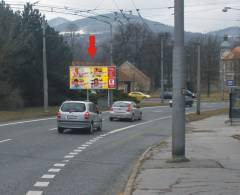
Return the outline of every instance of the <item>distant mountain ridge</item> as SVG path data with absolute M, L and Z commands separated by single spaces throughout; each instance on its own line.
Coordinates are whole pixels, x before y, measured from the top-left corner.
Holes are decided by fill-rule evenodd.
M 72 21 L 60 17 L 49 20 L 49 25 L 61 33 L 76 31 L 80 32 L 83 34 L 87 34 L 91 33 L 98 34 L 108 34 L 110 30 L 109 25 L 105 23 L 99 21 L 105 21 L 110 22 L 113 26 L 113 31 L 116 30 L 118 25 L 123 24 L 127 24 L 128 22 L 135 23 L 139 23 L 143 24 L 143 22 L 153 31 L 157 33 L 164 32 L 168 32 L 172 34 L 174 30 L 173 26 L 166 25 L 159 22 L 149 20 L 144 18 L 140 18 L 139 16 L 135 15 L 126 14 L 122 15 L 120 14 L 116 15 L 112 13 L 107 14 L 92 16 Z M 230 36 L 240 36 L 240 27 L 229 27 L 227 28 L 218 30 L 207 33 L 206 34 L 212 35 L 216 35 L 222 38 L 226 33 Z M 186 39 L 190 39 L 200 35 L 203 33 L 198 33 L 186 32 Z M 117 20 L 114 19 L 117 18 Z

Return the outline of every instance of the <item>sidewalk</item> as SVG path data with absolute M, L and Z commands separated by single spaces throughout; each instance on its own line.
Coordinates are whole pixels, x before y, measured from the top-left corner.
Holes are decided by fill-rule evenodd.
M 240 140 L 232 137 L 232 136 L 239 137 L 236 135 L 240 135 L 240 126 L 231 126 L 224 123 L 228 116 L 216 116 L 201 121 L 193 122 L 188 125 L 188 132 L 186 135 L 186 156 L 191 162 L 179 163 L 167 163 L 167 160 L 171 159 L 171 139 L 168 139 L 163 146 L 156 147 L 150 151 L 149 157 L 143 163 L 132 186 L 133 191 L 132 195 L 157 195 L 161 194 L 172 195 L 231 195 L 240 195 Z

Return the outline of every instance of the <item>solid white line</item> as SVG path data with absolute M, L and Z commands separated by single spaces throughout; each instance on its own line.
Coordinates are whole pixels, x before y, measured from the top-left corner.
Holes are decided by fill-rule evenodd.
M 7 142 L 13 140 L 11 139 L 4 139 L 6 140 L 1 140 L 0 143 L 2 143 Z
M 61 163 L 62 164 L 59 163 L 54 164 L 55 167 L 64 167 L 66 165 Z
M 123 131 L 127 129 L 142 125 L 143 125 L 154 122 L 155 121 L 166 119 L 172 118 L 170 117 L 172 116 L 167 116 L 165 117 L 159 118 L 144 122 L 133 125 L 128 126 L 123 128 L 117 129 L 110 132 L 108 133 L 111 134 L 112 134 Z
M 37 182 L 33 185 L 36 187 L 47 187 L 49 184 L 49 182 Z
M 56 176 L 54 175 L 44 174 L 46 175 L 44 175 L 40 178 L 45 179 L 52 179 Z
M 49 131 L 53 131 L 58 129 L 56 128 L 51 128 L 53 129 L 49 129 Z
M 0 127 L 9 126 L 14 125 L 27 123 L 36 122 L 50 120 L 56 119 L 56 117 L 52 117 L 50 118 L 46 118 L 31 120 L 24 121 L 14 122 L 2 124 L 0 124 Z
M 50 172 L 56 173 L 61 171 L 61 169 L 57 169 L 54 168 L 50 169 L 47 171 Z
M 28 195 L 42 195 L 43 191 L 29 191 L 25 194 Z
M 74 156 L 72 155 L 68 155 L 64 156 L 64 158 L 74 158 Z

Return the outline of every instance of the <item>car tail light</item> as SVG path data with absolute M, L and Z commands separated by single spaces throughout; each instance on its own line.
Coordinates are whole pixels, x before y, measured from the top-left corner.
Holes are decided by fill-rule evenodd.
M 84 119 L 89 119 L 90 117 L 90 113 L 89 112 L 85 112 L 84 115 Z
M 61 117 L 61 113 L 59 112 L 57 112 L 57 119 L 60 119 Z
M 127 111 L 127 112 L 131 112 L 132 110 L 131 104 L 130 106 L 129 104 Z

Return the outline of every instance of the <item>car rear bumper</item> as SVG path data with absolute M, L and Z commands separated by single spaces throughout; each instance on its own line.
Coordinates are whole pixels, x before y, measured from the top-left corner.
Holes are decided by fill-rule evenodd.
M 57 123 L 58 127 L 63 128 L 78 129 L 82 129 L 89 128 L 90 126 L 90 121 L 70 121 L 58 120 Z
M 114 112 L 110 112 L 110 116 L 108 117 L 113 118 L 127 119 L 131 119 L 132 115 L 132 113 L 131 112 L 127 113 Z

